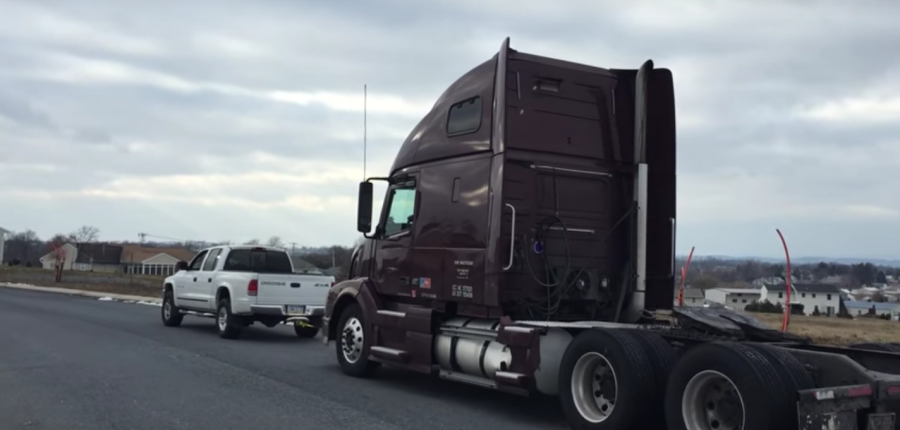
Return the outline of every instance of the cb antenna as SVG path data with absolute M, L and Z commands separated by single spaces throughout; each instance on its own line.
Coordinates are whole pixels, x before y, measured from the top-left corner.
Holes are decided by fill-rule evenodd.
M 367 84 L 364 84 L 364 135 L 363 162 L 363 180 L 366 181 L 366 175 L 367 143 Z

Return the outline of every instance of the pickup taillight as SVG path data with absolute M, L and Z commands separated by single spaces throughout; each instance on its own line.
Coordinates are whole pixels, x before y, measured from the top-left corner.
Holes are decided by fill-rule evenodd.
M 252 279 L 248 282 L 247 289 L 247 295 L 250 296 L 257 296 L 258 292 L 258 280 L 256 279 Z

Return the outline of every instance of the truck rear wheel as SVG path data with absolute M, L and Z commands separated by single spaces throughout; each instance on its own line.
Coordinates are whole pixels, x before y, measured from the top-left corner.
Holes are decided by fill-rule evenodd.
M 572 428 L 578 430 L 647 430 L 648 418 L 653 415 L 643 408 L 647 394 L 654 392 L 656 384 L 650 360 L 640 342 L 626 331 L 593 329 L 584 331 L 574 338 L 565 351 L 560 366 L 559 395 L 563 411 Z
M 235 339 L 239 337 L 241 333 L 241 327 L 236 320 L 235 316 L 231 313 L 230 298 L 222 298 L 218 303 L 216 320 L 219 336 L 226 339 Z
M 352 303 L 344 309 L 339 318 L 337 327 L 339 331 L 335 342 L 337 359 L 342 370 L 345 374 L 356 377 L 369 377 L 376 371 L 380 364 L 369 359 L 366 353 L 370 339 L 366 339 L 365 320 L 359 304 Z
M 754 347 L 742 344 L 721 342 L 706 344 L 694 347 L 685 354 L 673 369 L 666 392 L 665 410 L 667 429 L 674 430 L 784 430 L 796 427 L 796 418 L 791 419 L 791 411 L 796 408 L 795 403 L 784 400 L 791 397 L 792 382 L 786 380 L 773 361 Z
M 665 399 L 665 392 L 669 376 L 677 360 L 677 355 L 668 342 L 659 335 L 650 331 L 637 329 L 626 331 L 631 335 L 641 344 L 649 359 L 656 383 L 656 389 L 646 395 L 643 408 L 646 413 L 652 415 L 649 419 L 649 428 L 656 429 L 665 429 L 665 419 L 663 411 Z

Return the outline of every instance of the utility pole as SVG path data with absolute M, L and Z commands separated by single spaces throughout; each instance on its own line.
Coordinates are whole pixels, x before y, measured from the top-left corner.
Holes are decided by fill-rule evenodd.
M 290 242 L 291 248 L 291 256 L 293 257 L 294 255 L 296 242 Z
M 142 232 L 137 235 L 140 237 L 140 244 L 143 245 L 145 241 L 145 237 L 147 236 L 147 233 L 144 233 Z

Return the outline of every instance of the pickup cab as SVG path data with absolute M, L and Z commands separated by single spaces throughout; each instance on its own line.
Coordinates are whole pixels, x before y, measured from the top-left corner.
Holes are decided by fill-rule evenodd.
M 308 274 L 295 274 L 291 258 L 284 249 L 264 246 L 218 246 L 201 250 L 190 263 L 178 262 L 176 273 L 164 279 L 162 313 L 162 323 L 171 327 L 179 326 L 185 315 L 191 315 L 216 318 L 219 336 L 230 339 L 238 338 L 243 328 L 258 322 L 270 328 L 283 323 L 293 325 L 296 335 L 303 338 L 314 338 L 321 326 L 327 294 L 334 281 L 332 276 Z

